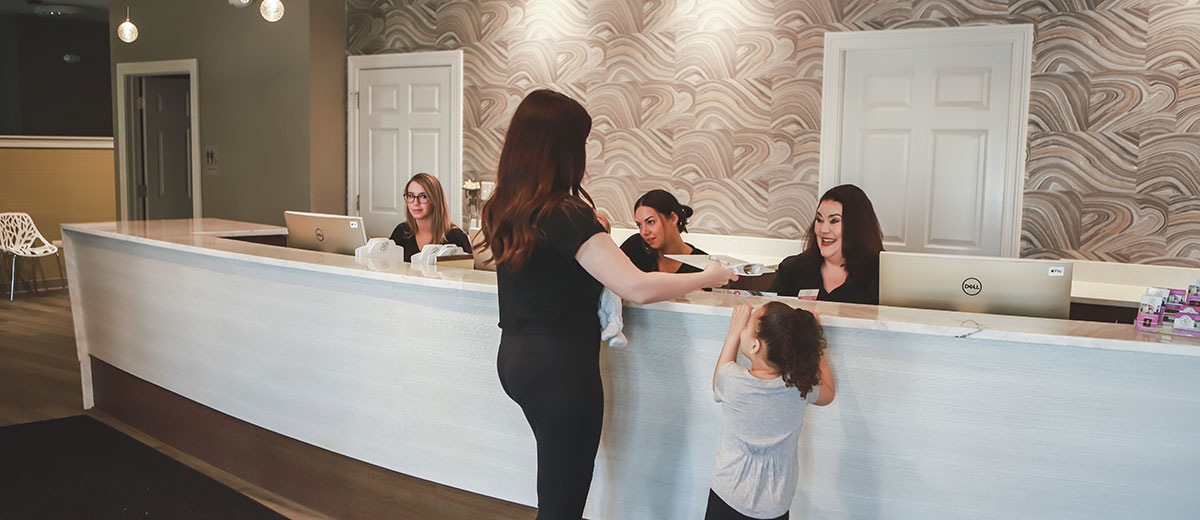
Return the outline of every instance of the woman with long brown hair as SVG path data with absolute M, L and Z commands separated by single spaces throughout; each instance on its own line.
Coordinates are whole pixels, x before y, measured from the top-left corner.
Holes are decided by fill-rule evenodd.
M 437 178 L 425 173 L 418 173 L 409 180 L 404 195 L 406 203 L 406 221 L 397 225 L 390 237 L 393 242 L 402 247 L 404 254 L 404 261 L 408 261 L 426 245 L 451 243 L 460 246 L 467 254 L 472 252 L 471 244 L 465 233 L 451 221 L 448 208 L 442 187 Z
M 781 262 L 771 290 L 782 296 L 796 296 L 801 289 L 818 289 L 818 300 L 849 303 L 878 304 L 879 290 L 879 254 L 883 249 L 881 227 L 869 198 L 858 186 L 845 184 L 829 189 L 820 199 L 816 214 L 807 231 L 806 247 L 800 254 L 788 257 Z
M 482 210 L 484 245 L 491 250 L 497 269 L 500 326 L 502 333 L 497 362 L 500 381 L 507 395 L 520 405 L 534 433 L 537 446 L 538 519 L 580 519 L 591 482 L 601 431 L 604 398 L 599 368 L 600 326 L 597 310 L 600 293 L 605 285 L 623 299 L 641 303 L 672 299 L 703 287 L 720 286 L 735 277 L 729 270 L 715 263 L 698 274 L 643 273 L 630 262 L 598 223 L 593 202 L 581 185 L 586 163 L 585 142 L 591 127 L 591 117 L 577 101 L 554 91 L 539 90 L 528 95 L 517 108 L 508 129 L 498 165 L 496 189 Z

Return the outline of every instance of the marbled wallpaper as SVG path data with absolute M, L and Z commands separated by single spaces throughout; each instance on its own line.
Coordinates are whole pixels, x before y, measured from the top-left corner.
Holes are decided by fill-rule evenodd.
M 553 88 L 579 99 L 594 117 L 587 188 L 619 225 L 632 226 L 631 203 L 648 188 L 668 188 L 696 209 L 691 231 L 798 239 L 814 210 L 817 197 L 824 32 L 1028 23 L 1036 27 L 1022 237 L 1023 256 L 1063 257 L 1200 267 L 1200 0 L 442 0 L 348 0 L 348 50 L 352 55 L 462 48 L 465 62 L 464 175 L 492 179 L 507 122 L 525 93 L 537 88 Z

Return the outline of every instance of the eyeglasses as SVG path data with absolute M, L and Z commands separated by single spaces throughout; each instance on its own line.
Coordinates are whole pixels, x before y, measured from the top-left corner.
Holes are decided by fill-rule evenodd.
M 411 193 L 405 193 L 404 197 L 407 202 L 412 202 L 418 200 L 422 202 L 426 202 L 430 199 L 426 193 L 415 194 Z

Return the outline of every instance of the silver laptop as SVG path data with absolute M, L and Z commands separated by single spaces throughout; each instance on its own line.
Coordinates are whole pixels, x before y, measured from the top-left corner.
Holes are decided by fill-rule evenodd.
M 880 256 L 880 305 L 1067 319 L 1069 315 L 1073 264 L 1069 261 L 1062 261 L 895 252 L 883 252 Z
M 285 211 L 284 216 L 288 234 L 287 242 L 289 247 L 344 254 L 354 254 L 355 249 L 366 244 L 366 234 L 361 217 L 290 211 Z

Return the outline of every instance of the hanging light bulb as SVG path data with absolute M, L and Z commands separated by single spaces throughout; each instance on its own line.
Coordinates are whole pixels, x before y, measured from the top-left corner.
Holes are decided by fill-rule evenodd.
M 125 43 L 131 43 L 137 39 L 138 35 L 138 28 L 131 22 L 129 14 L 129 8 L 127 5 L 127 16 L 124 22 L 119 25 L 117 29 L 118 38 Z
M 281 0 L 264 0 L 260 6 L 260 13 L 267 22 L 277 22 L 284 16 L 284 6 Z

